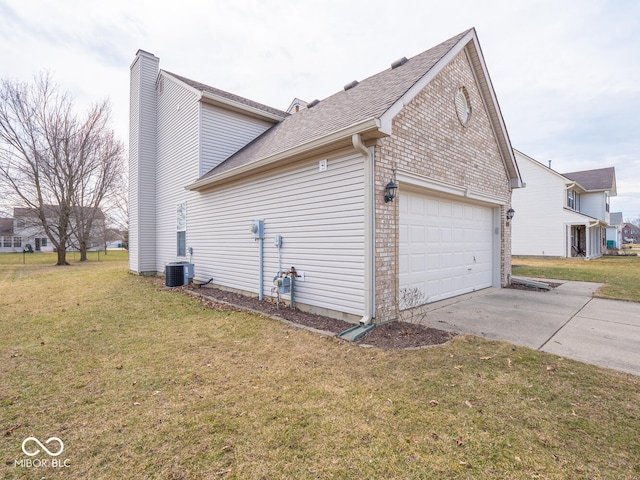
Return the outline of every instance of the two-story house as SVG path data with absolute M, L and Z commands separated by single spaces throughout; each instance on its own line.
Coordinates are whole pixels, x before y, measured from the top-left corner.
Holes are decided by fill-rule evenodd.
M 622 239 L 623 243 L 632 243 L 636 244 L 640 243 L 640 227 L 632 223 L 624 223 L 622 230 Z
M 7 252 L 13 252 L 22 251 L 23 247 L 23 242 L 22 237 L 15 234 L 14 231 L 14 218 L 0 218 L 0 252 L 6 253 Z
M 54 245 L 47 236 L 41 223 L 35 211 L 31 208 L 15 207 L 13 211 L 13 218 L 0 218 L 0 252 L 22 252 L 26 247 L 29 251 L 40 252 L 54 252 Z M 88 250 L 94 250 L 103 248 L 105 244 L 105 216 L 101 210 L 97 208 L 89 237 Z M 79 250 L 78 238 L 72 231 L 67 250 Z M 47 211 L 52 212 L 46 216 L 55 219 L 57 206 L 47 206 Z M 76 215 L 72 213 L 70 220 L 70 229 L 76 228 L 78 221 Z
M 516 150 L 515 153 L 520 170 L 526 182 L 526 188 L 514 192 L 512 203 L 516 215 L 512 222 L 512 251 L 513 255 L 530 256 L 581 257 L 589 259 L 601 256 L 606 246 L 606 230 L 609 224 L 609 198 L 617 194 L 614 167 L 560 174 L 548 166 Z
M 21 251 L 25 247 L 37 252 L 41 251 L 45 252 L 49 252 L 53 251 L 53 246 L 45 233 L 39 220 L 32 209 L 26 208 L 13 208 L 13 214 L 14 232 L 21 240 L 21 248 L 16 250 Z
M 506 217 L 511 205 L 511 190 L 521 186 L 520 176 L 475 30 L 471 29 L 411 58 L 401 58 L 385 70 L 360 81 L 351 81 L 329 98 L 307 102 L 295 100 L 285 112 L 160 69 L 158 56 L 139 50 L 131 66 L 130 143 L 130 270 L 142 274 L 162 273 L 170 262 L 189 261 L 195 265 L 195 280 L 213 279 L 213 285 L 262 297 L 272 291 L 274 275 L 296 268 L 295 302 L 298 307 L 361 323 L 389 321 L 399 317 L 401 291 L 418 288 L 427 303 L 492 286 L 505 286 L 510 270 L 510 231 Z

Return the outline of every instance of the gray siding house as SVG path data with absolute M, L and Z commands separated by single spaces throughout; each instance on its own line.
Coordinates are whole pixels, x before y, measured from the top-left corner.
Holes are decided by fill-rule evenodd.
M 270 296 L 275 274 L 294 266 L 300 277 L 296 280 L 295 306 L 355 322 L 385 322 L 401 317 L 401 293 L 411 289 L 421 292 L 426 303 L 484 288 L 505 286 L 511 268 L 509 223 L 506 216 L 511 206 L 511 190 L 523 185 L 476 34 L 472 28 L 412 58 L 399 60 L 384 71 L 349 85 L 327 99 L 311 101 L 294 100 L 287 112 L 275 109 L 160 69 L 157 57 L 140 49 L 131 65 L 130 182 L 130 270 L 140 274 L 162 273 L 169 262 L 192 261 L 197 281 L 212 279 L 215 286 L 251 294 Z M 250 229 L 256 219 L 264 222 L 264 242 L 256 241 Z M 398 187 L 394 200 L 386 189 L 390 184 Z

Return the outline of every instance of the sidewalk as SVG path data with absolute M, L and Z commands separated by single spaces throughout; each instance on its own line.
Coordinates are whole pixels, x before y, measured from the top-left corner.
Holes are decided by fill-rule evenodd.
M 487 338 L 501 340 L 585 362 L 640 375 L 640 303 L 592 298 L 593 293 L 602 285 L 598 283 L 551 280 L 562 285 L 548 292 L 542 292 L 512 289 L 489 289 L 429 305 L 424 324 L 440 329 L 473 334 Z

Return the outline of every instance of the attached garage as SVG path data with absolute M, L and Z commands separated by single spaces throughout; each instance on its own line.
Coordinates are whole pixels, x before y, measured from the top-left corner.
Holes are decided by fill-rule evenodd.
M 467 199 L 417 191 L 404 191 L 399 194 L 400 227 L 399 232 L 399 258 L 400 262 L 399 283 L 401 295 L 404 289 L 419 289 L 427 303 L 444 299 L 493 286 L 499 286 L 499 235 L 495 234 L 497 222 L 496 206 L 471 202 Z

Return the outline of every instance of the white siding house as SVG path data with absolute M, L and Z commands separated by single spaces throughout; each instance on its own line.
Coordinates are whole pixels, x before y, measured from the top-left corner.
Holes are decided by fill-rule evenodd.
M 254 295 L 271 296 L 274 275 L 294 267 L 300 276 L 296 282 L 296 306 L 356 322 L 387 321 L 400 317 L 399 290 L 410 283 L 420 284 L 429 302 L 482 288 L 504 285 L 510 272 L 509 229 L 504 215 L 511 205 L 511 189 L 521 186 L 519 172 L 474 30 L 469 30 L 435 47 L 317 102 L 295 100 L 287 113 L 160 69 L 158 57 L 140 50 L 131 66 L 130 191 L 130 269 L 138 274 L 163 273 L 167 263 L 187 260 L 195 265 L 195 280 Z M 431 255 L 421 270 L 408 273 L 404 232 L 409 221 L 422 224 L 424 219 L 409 216 L 405 204 L 410 197 L 430 212 L 438 204 L 436 242 L 443 251 L 437 260 Z M 417 235 L 411 238 L 411 255 L 422 256 L 428 240 Z M 257 220 L 264 222 L 263 241 L 256 241 L 249 227 Z M 385 187 L 392 182 L 400 186 L 396 200 L 385 199 Z M 464 242 L 481 231 L 482 242 Z M 463 216 L 447 218 L 449 207 Z M 455 237 L 449 242 L 446 236 L 450 226 Z M 440 262 L 435 275 L 432 262 Z
M 610 215 L 609 225 L 607 228 L 607 249 L 620 249 L 622 246 L 622 230 L 624 225 L 622 212 L 611 212 Z
M 561 174 L 532 158 L 516 150 L 515 153 L 526 188 L 514 192 L 512 204 L 516 214 L 512 221 L 512 254 L 522 256 L 582 257 L 589 259 L 601 256 L 606 246 L 606 228 L 608 224 L 608 197 L 615 194 L 615 176 L 610 169 L 603 169 L 608 174 L 601 189 L 601 182 L 586 186 L 568 176 L 580 178 L 586 185 L 593 176 L 602 173 L 598 170 Z

